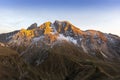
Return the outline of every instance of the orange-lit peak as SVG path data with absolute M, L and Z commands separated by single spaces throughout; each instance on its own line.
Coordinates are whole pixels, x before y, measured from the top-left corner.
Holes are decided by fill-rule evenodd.
M 49 27 L 51 24 L 51 22 L 49 21 L 43 24 L 47 27 Z
M 32 30 L 21 29 L 19 33 L 19 36 L 29 37 L 33 37 L 34 35 L 34 31 Z
M 43 29 L 47 27 L 50 27 L 52 23 L 49 21 L 44 23 L 38 28 Z
M 24 31 L 27 30 L 23 28 L 19 31 Z
M 83 32 L 78 28 L 77 28 L 68 21 L 60 21 L 56 20 L 54 23 L 54 25 L 55 25 L 57 30 L 59 33 L 64 32 L 72 32 L 76 34 L 81 33 L 79 32 Z
M 44 34 L 50 34 L 51 30 L 52 32 L 51 25 L 52 23 L 49 21 L 44 23 L 38 28 L 43 31 Z
M 44 22 L 45 29 L 44 30 L 44 34 L 48 34 L 52 31 L 51 26 L 51 22 L 46 22 L 45 24 Z
M 65 23 L 72 24 L 68 21 L 63 21 L 55 20 L 54 24 L 55 23 Z

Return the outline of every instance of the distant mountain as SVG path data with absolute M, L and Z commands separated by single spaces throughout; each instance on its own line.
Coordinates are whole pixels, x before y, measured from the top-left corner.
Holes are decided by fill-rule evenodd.
M 23 29 L 9 33 L 4 34 L 0 34 L 0 44 L 0 48 L 6 48 L 6 46 L 2 46 L 7 44 L 7 48 L 14 50 L 15 50 L 19 53 L 17 57 L 15 60 L 20 59 L 15 63 L 19 63 L 17 67 L 18 71 L 19 71 L 17 77 L 16 76 L 11 79 L 22 80 L 119 80 L 120 78 L 120 37 L 116 35 L 104 33 L 94 30 L 88 30 L 84 31 L 76 27 L 69 22 L 67 21 L 57 21 L 57 19 L 54 23 L 48 22 L 46 22 L 39 26 L 35 23 L 30 26 L 26 29 Z M 10 67 L 13 68 L 15 67 Z

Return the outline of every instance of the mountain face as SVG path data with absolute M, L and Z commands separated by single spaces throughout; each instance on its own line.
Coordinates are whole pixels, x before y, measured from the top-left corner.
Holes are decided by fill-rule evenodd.
M 37 27 L 37 25 L 36 23 L 31 25 L 27 30 L 25 29 L 20 30 L 20 31 L 13 36 L 12 35 L 12 39 L 8 42 L 10 46 L 14 48 L 20 52 L 21 53 L 23 53 L 30 48 L 36 47 L 40 47 L 47 46 L 48 48 L 52 48 L 54 45 L 58 44 L 58 45 L 62 43 L 63 42 L 72 43 L 78 47 L 79 49 L 84 51 L 85 53 L 91 55 L 89 56 L 93 56 L 98 57 L 99 55 L 105 58 L 105 59 L 112 60 L 119 60 L 120 58 L 120 37 L 119 37 L 115 35 L 103 33 L 99 31 L 91 30 L 89 30 L 83 31 L 76 27 L 70 23 L 66 21 L 55 21 L 54 23 L 48 22 L 45 23 Z M 100 54 L 97 54 L 98 53 Z
M 120 46 L 120 37 L 112 34 L 108 34 L 93 30 L 88 30 L 84 31 L 76 27 L 67 21 L 55 21 L 54 23 L 48 22 L 46 22 L 39 26 L 35 23 L 30 26 L 26 29 L 21 29 L 21 30 L 3 34 L 0 34 L 0 71 L 1 69 L 0 75 L 0 79 L 3 80 L 56 80 L 120 80 Z
M 18 30 L 15 31 L 7 33 L 0 34 L 0 42 L 6 43 L 10 40 L 12 39 L 13 35 L 14 35 L 20 31 Z

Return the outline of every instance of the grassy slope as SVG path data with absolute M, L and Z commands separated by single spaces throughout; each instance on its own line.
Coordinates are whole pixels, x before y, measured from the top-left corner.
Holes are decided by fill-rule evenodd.
M 12 50 L 8 48 L 2 47 L 0 47 L 0 80 L 32 80 L 36 79 L 34 80 L 41 80 L 39 78 L 37 79 L 36 78 L 37 75 L 33 72 L 31 68 L 26 64 L 24 62 L 19 56 L 19 54 L 15 51 Z
M 21 57 L 21 59 L 18 54 L 18 53 L 10 49 L 2 47 L 0 47 L 0 80 L 120 80 L 120 63 L 107 61 L 103 59 L 94 58 L 83 53 L 84 52 L 76 48 L 76 47 L 71 44 L 65 44 L 58 46 L 54 46 L 53 48 L 49 48 L 51 49 L 45 51 L 45 49 L 42 50 L 38 49 L 37 51 L 35 47 L 35 50 L 31 50 L 33 54 L 31 55 L 30 56 L 29 52 Z M 28 61 L 31 61 L 30 64 L 24 62 L 22 58 L 28 58 Z M 37 59 L 42 60 L 41 64 L 37 65 L 36 62 Z M 46 54 L 47 52 L 48 56 L 46 57 L 45 53 Z
M 54 80 L 81 80 L 79 79 L 84 80 L 115 80 L 120 79 L 120 65 L 119 63 L 111 62 L 107 61 L 94 58 L 86 55 L 78 50 L 77 52 L 76 48 L 69 45 L 70 46 L 66 48 L 67 45 L 64 45 L 64 48 L 63 46 L 61 47 L 56 47 L 55 45 L 55 48 L 50 50 L 49 56 L 44 63 L 39 66 L 43 69 L 39 69 L 42 70 L 46 70 L 41 72 L 45 72 L 45 74 L 42 76 L 45 76 L 45 80 L 47 75 L 49 75 L 47 79 Z M 45 75 L 46 73 L 46 76 Z M 55 77 L 52 77 L 53 76 Z
M 6 56 L 13 55 L 17 55 L 17 52 L 8 48 L 5 47 L 1 47 L 0 45 L 0 56 Z
M 36 51 L 30 56 L 29 51 L 28 54 L 23 55 L 23 58 L 28 58 L 28 63 L 30 60 L 30 64 L 35 73 L 42 79 L 40 80 L 120 80 L 120 63 L 116 62 L 114 62 L 108 61 L 100 57 L 102 59 L 96 58 L 89 56 L 82 51 L 78 49 L 76 49 L 76 47 L 71 44 L 64 44 L 59 46 L 55 46 L 47 51 L 46 52 L 44 48 L 43 51 L 38 49 L 38 51 L 34 50 Z M 37 66 L 36 61 L 40 59 L 44 61 L 40 64 L 38 65 Z M 46 53 L 48 54 L 47 58 L 43 58 Z M 42 58 L 44 59 L 41 59 Z

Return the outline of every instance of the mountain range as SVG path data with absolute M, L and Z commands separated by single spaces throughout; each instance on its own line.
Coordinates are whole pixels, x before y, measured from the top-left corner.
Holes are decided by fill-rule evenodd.
M 67 21 L 60 21 L 56 20 L 54 23 L 50 22 L 46 22 L 39 26 L 35 23 L 31 25 L 26 29 L 17 30 L 9 33 L 0 34 L 0 53 L 2 54 L 0 60 L 1 58 L 0 64 L 1 62 L 0 69 L 7 67 L 9 72 L 10 69 L 14 70 L 9 73 L 4 72 L 8 70 L 5 69 L 2 70 L 3 72 L 0 72 L 1 76 L 0 77 L 2 80 L 55 80 L 119 80 L 120 78 L 120 37 L 116 35 L 112 34 L 102 33 L 104 32 L 93 30 L 88 30 L 84 31 L 78 28 L 69 22 Z M 8 76 L 8 79 L 5 77 L 3 76 Z M 7 56 L 3 55 L 7 53 Z M 13 71 L 18 70 L 15 72 Z

